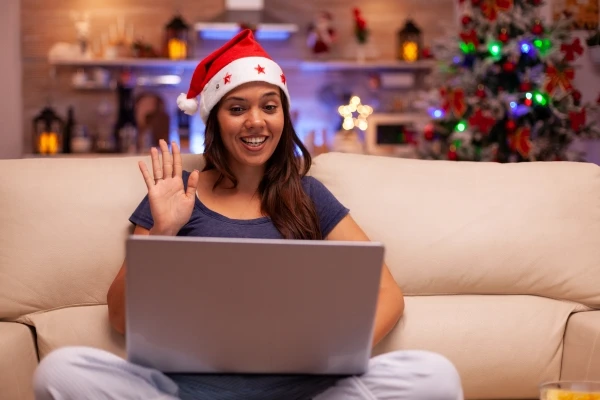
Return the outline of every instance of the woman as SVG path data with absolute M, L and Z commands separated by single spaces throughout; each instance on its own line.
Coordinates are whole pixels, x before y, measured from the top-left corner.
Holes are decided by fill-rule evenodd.
M 149 192 L 130 218 L 138 235 L 174 235 L 359 241 L 369 240 L 341 203 L 317 180 L 306 176 L 311 164 L 311 158 L 294 131 L 289 114 L 289 96 L 284 74 L 255 41 L 250 31 L 243 31 L 223 47 L 202 61 L 194 73 L 188 94 L 179 96 L 178 105 L 191 114 L 199 108 L 206 125 L 206 166 L 203 171 L 183 172 L 178 146 L 173 142 L 171 153 L 166 142 L 160 141 L 161 159 L 156 148 L 151 149 L 152 173 L 142 161 L 139 166 Z M 358 377 L 238 375 L 167 375 L 133 364 L 95 348 L 67 347 L 53 352 L 41 362 L 35 376 L 36 399 L 321 399 L 462 399 L 460 380 L 452 364 L 441 356 L 429 352 L 408 351 L 385 354 L 372 359 L 367 373 Z M 383 264 L 373 343 L 377 344 L 394 326 L 402 315 L 404 306 L 403 297 L 387 266 Z M 109 319 L 115 330 L 125 334 L 125 287 L 126 265 L 125 261 L 108 292 Z M 194 99 L 201 92 L 200 105 Z M 302 157 L 297 156 L 296 149 L 300 150 Z

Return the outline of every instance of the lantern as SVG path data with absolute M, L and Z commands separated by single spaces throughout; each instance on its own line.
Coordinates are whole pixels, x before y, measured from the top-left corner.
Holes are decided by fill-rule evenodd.
M 408 19 L 402 29 L 398 33 L 398 42 L 397 59 L 409 62 L 419 61 L 422 47 L 422 32 L 412 20 Z
M 49 107 L 45 107 L 33 120 L 33 130 L 34 152 L 41 154 L 57 154 L 62 148 L 64 121 L 55 113 L 53 109 Z
M 188 58 L 189 48 L 189 27 L 180 16 L 176 16 L 165 26 L 165 53 L 168 58 L 172 60 L 182 60 Z

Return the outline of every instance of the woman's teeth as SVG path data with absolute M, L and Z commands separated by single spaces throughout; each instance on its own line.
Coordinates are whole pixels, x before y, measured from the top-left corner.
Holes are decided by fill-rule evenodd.
M 266 137 L 263 137 L 259 138 L 242 138 L 242 141 L 248 145 L 252 147 L 257 147 L 261 145 L 265 142 L 267 138 Z

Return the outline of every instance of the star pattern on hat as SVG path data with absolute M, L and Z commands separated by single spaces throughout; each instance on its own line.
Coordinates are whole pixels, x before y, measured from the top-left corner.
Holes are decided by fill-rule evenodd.
M 283 84 L 286 84 L 286 78 L 284 74 L 283 73 L 279 76 L 281 76 L 281 80 Z
M 229 73 L 225 73 L 227 74 L 223 77 L 224 83 L 225 84 L 231 83 L 231 76 L 233 76 Z
M 260 65 L 259 63 L 255 69 L 256 69 L 258 74 L 265 74 L 265 67 L 260 66 Z

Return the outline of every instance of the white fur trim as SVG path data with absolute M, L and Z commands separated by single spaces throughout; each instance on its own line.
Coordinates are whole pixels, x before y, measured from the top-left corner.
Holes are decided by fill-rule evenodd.
M 216 73 L 203 89 L 200 101 L 200 114 L 203 121 L 206 121 L 211 110 L 228 92 L 245 83 L 259 81 L 266 82 L 277 86 L 282 89 L 289 101 L 290 98 L 287 86 L 282 80 L 283 72 L 279 65 L 272 60 L 262 57 L 246 57 L 235 60 Z M 264 73 L 259 73 L 258 66 L 264 69 Z M 226 84 L 225 77 L 229 74 L 230 76 Z
M 184 113 L 190 115 L 194 115 L 198 110 L 198 102 L 195 98 L 189 99 L 188 99 L 186 94 L 182 93 L 178 96 L 177 100 L 177 104 L 180 110 L 184 111 Z

